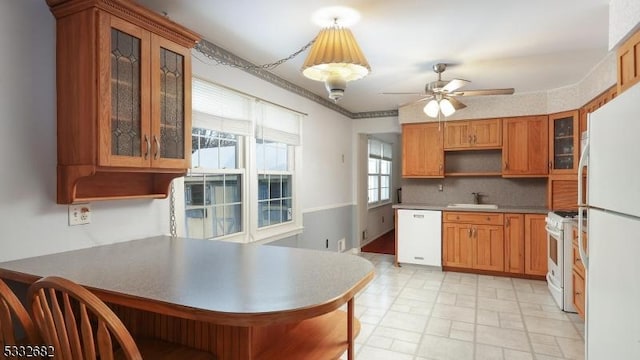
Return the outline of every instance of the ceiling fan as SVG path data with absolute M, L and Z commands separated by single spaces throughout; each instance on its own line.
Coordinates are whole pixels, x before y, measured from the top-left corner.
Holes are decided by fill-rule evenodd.
M 501 95 L 510 95 L 514 93 L 514 88 L 494 89 L 464 90 L 458 90 L 467 84 L 471 81 L 460 79 L 455 79 L 448 81 L 442 79 L 442 73 L 446 70 L 447 64 L 443 63 L 436 63 L 433 67 L 434 72 L 438 74 L 438 80 L 426 83 L 425 91 L 420 93 L 412 92 L 407 93 L 400 92 L 382 93 L 385 94 L 417 94 L 425 96 L 415 102 L 419 102 L 431 99 L 424 108 L 424 111 L 428 116 L 436 118 L 441 112 L 445 117 L 452 115 L 455 111 L 465 108 L 467 106 L 455 98 L 459 96 Z

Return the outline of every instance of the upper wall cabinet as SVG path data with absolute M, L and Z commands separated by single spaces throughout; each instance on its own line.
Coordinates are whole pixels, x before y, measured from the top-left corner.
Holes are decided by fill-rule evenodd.
M 130 198 L 159 198 L 167 196 L 170 180 L 183 175 L 190 166 L 191 144 L 191 64 L 190 49 L 199 39 L 198 35 L 165 18 L 129 1 L 121 0 L 47 0 L 57 20 L 57 52 L 58 184 L 57 203 L 70 203 L 96 200 Z
M 402 176 L 410 178 L 440 178 L 444 177 L 443 126 L 436 122 L 429 123 L 402 124 Z
M 531 116 L 507 118 L 503 119 L 503 141 L 502 156 L 503 164 L 502 173 L 503 177 L 545 177 L 548 173 L 548 118 L 545 114 L 541 116 Z
M 640 81 L 640 31 L 638 31 L 619 47 L 617 53 L 617 63 L 618 74 L 617 91 L 619 94 Z
M 461 121 L 449 121 L 445 122 L 444 143 L 444 150 L 459 150 L 482 149 L 500 149 L 502 145 L 502 119 L 487 119 L 485 120 Z
M 590 101 L 581 108 L 579 114 L 580 118 L 579 123 L 579 135 L 586 131 L 588 126 L 587 121 L 588 115 L 606 104 L 617 96 L 617 87 L 618 86 L 614 85 L 606 90 L 595 98 Z
M 578 157 L 578 153 L 580 138 L 578 116 L 578 110 L 573 110 L 549 115 L 549 174 L 577 174 Z

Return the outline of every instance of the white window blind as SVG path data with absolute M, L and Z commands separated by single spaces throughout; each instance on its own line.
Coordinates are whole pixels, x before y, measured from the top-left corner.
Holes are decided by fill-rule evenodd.
M 299 113 L 287 109 L 279 106 L 264 102 L 258 102 L 258 115 L 256 130 L 256 138 L 268 140 L 296 146 L 300 144 L 300 129 L 303 116 Z
M 218 131 L 242 135 L 250 135 L 252 127 L 252 107 L 253 99 L 249 97 L 223 87 L 208 82 L 200 79 L 194 78 L 192 82 L 192 117 L 193 127 L 205 128 Z
M 386 160 L 392 160 L 392 148 L 391 144 L 386 143 L 373 138 L 369 140 L 369 157 L 372 158 Z

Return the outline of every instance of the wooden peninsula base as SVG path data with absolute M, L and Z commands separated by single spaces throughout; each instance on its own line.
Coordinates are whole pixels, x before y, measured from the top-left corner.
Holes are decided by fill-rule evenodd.
M 279 359 L 285 354 L 287 359 L 314 360 L 338 359 L 349 347 L 349 339 L 355 338 L 360 330 L 360 322 L 353 317 L 353 337 L 348 335 L 349 318 L 347 312 L 339 310 L 295 323 L 279 324 L 247 327 L 223 325 L 179 318 L 117 305 L 108 304 L 136 338 L 146 338 L 159 339 L 214 353 L 222 360 L 254 359 L 258 360 Z

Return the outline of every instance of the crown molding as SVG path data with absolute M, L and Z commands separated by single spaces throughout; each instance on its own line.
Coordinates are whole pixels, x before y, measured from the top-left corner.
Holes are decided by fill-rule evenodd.
M 310 91 L 288 81 L 226 50 L 204 39 L 203 39 L 196 45 L 195 50 L 200 52 L 213 60 L 225 65 L 240 69 L 250 74 L 302 97 L 306 98 L 352 119 L 359 119 L 398 116 L 398 110 L 386 110 L 354 113 L 347 110 L 333 102 Z

